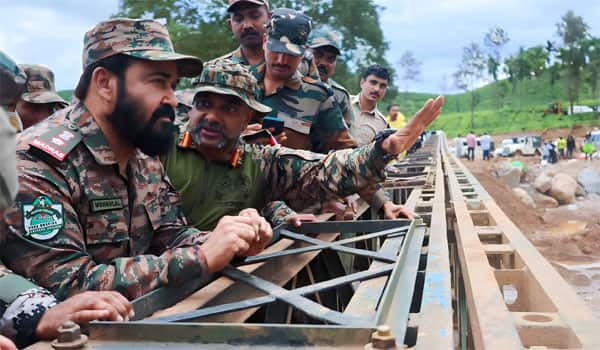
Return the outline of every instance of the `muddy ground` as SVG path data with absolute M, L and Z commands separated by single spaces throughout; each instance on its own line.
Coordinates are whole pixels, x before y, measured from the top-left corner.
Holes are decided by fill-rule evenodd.
M 600 172 L 600 160 L 589 162 L 582 160 L 562 160 L 555 164 L 542 167 L 540 157 L 512 157 L 508 158 L 496 157 L 489 161 L 482 161 L 480 152 L 474 162 L 463 159 L 463 163 L 467 166 L 502 209 L 558 271 L 574 288 L 595 313 L 596 317 L 600 318 L 600 196 L 593 194 L 578 197 L 574 204 L 560 206 L 556 208 L 534 208 L 520 200 L 508 186 L 500 182 L 494 173 L 494 163 L 508 160 L 518 160 L 527 165 L 527 174 L 520 185 L 525 188 L 532 184 L 538 174 L 548 169 L 555 173 L 563 172 L 576 177 L 580 170 L 587 166 L 591 166 Z M 573 133 L 579 139 L 588 131 L 582 127 L 574 129 L 559 129 L 547 130 L 541 134 L 543 138 L 555 138 Z M 492 136 L 498 145 L 503 138 L 523 135 L 527 133 Z

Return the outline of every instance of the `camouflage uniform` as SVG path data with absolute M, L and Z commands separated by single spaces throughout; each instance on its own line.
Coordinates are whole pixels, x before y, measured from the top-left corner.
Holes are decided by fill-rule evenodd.
M 246 207 L 262 208 L 265 215 L 274 218 L 275 225 L 292 212 L 280 200 L 285 200 L 293 209 L 301 209 L 336 195 L 343 196 L 353 193 L 371 184 L 382 181 L 385 163 L 381 149 L 373 144 L 360 148 L 343 150 L 324 155 L 301 150 L 295 150 L 279 146 L 266 146 L 242 144 L 237 147 L 241 152 L 238 163 L 231 165 L 227 163 L 205 160 L 192 144 L 179 144 L 163 160 L 163 164 L 174 186 L 182 195 L 183 210 L 192 225 L 205 230 L 212 229 L 223 215 L 235 215 Z M 269 112 L 267 107 L 255 101 L 256 81 L 242 65 L 221 61 L 213 63 L 207 63 L 199 81 L 197 92 L 210 92 L 237 96 L 252 108 L 261 113 Z
M 2 108 L 0 106 L 0 164 L 3 164 L 0 168 L 0 212 L 12 202 L 12 199 L 16 194 L 18 186 L 15 155 L 15 137 L 16 135 L 15 130 L 9 122 L 7 116 Z
M 350 107 L 350 94 L 345 88 L 330 77 L 325 83 L 332 89 L 335 101 L 339 106 L 345 121 L 349 129 L 351 130 L 355 119 L 354 112 Z M 329 46 L 335 49 L 338 55 L 341 53 L 341 43 L 338 35 L 333 32 L 322 29 L 316 29 L 311 32 L 308 41 L 309 48 L 314 49 L 325 46 Z M 303 67 L 308 67 L 312 66 L 317 68 L 311 54 L 308 58 L 306 54 L 303 58 L 301 65 Z M 305 70 L 306 68 L 301 69 Z
M 25 89 L 25 84 L 27 78 L 25 74 L 10 57 L 0 50 L 0 107 L 6 107 L 9 105 L 15 104 Z M 21 120 L 16 112 L 11 109 L 6 108 L 5 112 L 9 115 L 5 116 L 16 131 L 20 132 L 23 128 Z
M 39 287 L 6 269 L 0 261 L 0 335 L 7 337 L 14 341 L 18 347 L 25 347 L 35 340 L 34 334 L 37 324 L 46 310 L 54 305 L 56 300 L 49 291 Z M 16 194 L 18 186 L 16 167 L 15 144 L 15 130 L 10 123 L 4 110 L 0 106 L 0 165 L 0 214 L 9 205 Z M 8 86 L 3 84 L 10 82 L 14 84 L 16 75 L 19 79 L 23 73 L 12 60 L 0 52 L 0 72 L 2 76 L 3 88 Z M 19 96 L 10 96 L 2 89 L 2 103 L 11 97 L 14 101 Z M 0 236 L 0 248 L 2 245 L 2 241 Z M 22 84 L 26 81 L 22 79 Z
M 54 73 L 47 67 L 43 65 L 31 64 L 22 64 L 18 66 L 27 74 L 26 91 L 21 96 L 21 100 L 35 104 L 57 104 L 56 108 L 60 109 L 68 106 L 68 103 L 56 93 Z
M 198 244 L 203 238 L 202 233 L 186 226 L 186 221 L 180 209 L 179 197 L 170 184 L 158 159 L 147 156 L 137 149 L 129 160 L 126 169 L 119 169 L 116 159 L 95 119 L 83 103 L 56 112 L 54 120 L 46 120 L 23 132 L 17 146 L 17 160 L 20 171 L 19 190 L 14 205 L 4 213 L 4 222 L 0 224 L 0 237 L 4 243 L 1 253 L 3 261 L 15 272 L 34 279 L 39 284 L 51 290 L 60 299 L 84 290 L 116 290 L 132 300 L 162 285 L 174 284 L 193 277 L 204 277 L 206 262 Z M 83 62 L 84 68 L 100 59 L 120 53 L 147 60 L 176 61 L 181 76 L 197 76 L 202 64 L 197 58 L 175 54 L 166 29 L 155 21 L 143 20 L 113 19 L 99 24 L 85 35 Z
M 334 100 L 332 91 L 324 84 L 309 77 L 302 77 L 301 73 L 297 71 L 283 86 L 271 95 L 263 95 L 260 101 L 273 109 L 271 114 L 284 120 L 288 139 L 283 145 L 287 147 L 310 150 L 317 152 L 326 153 L 332 149 L 355 147 L 356 143 L 351 139 L 338 106 Z M 301 56 L 304 52 L 304 46 L 311 28 L 310 18 L 301 13 L 287 9 L 278 9 L 273 12 L 271 20 L 267 27 L 267 49 L 273 52 L 280 52 L 290 55 Z M 266 64 L 254 67 L 253 72 L 257 78 L 260 87 L 264 90 L 264 83 Z
M 19 348 L 27 346 L 36 341 L 35 330 L 37 325 L 45 312 L 50 308 L 56 305 L 56 299 L 48 290 L 36 286 L 24 278 L 13 273 L 7 269 L 0 262 L 0 334 L 13 340 Z
M 351 107 L 354 111 L 355 117 L 355 122 L 351 130 L 352 135 L 359 145 L 363 145 L 372 142 L 376 134 L 380 131 L 388 127 L 388 123 L 384 115 L 378 110 L 377 106 L 371 111 L 365 112 L 361 110 L 360 103 L 360 94 L 350 97 Z

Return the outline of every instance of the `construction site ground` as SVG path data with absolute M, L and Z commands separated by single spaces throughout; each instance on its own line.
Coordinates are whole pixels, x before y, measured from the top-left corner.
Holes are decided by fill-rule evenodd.
M 556 208 L 534 208 L 522 201 L 509 186 L 499 181 L 494 172 L 494 164 L 498 162 L 516 160 L 523 162 L 527 168 L 527 173 L 521 183 L 521 187 L 533 186 L 536 176 L 547 169 L 556 173 L 561 172 L 569 174 L 576 178 L 580 170 L 590 166 L 600 173 L 600 160 L 589 162 L 582 160 L 561 160 L 556 164 L 541 166 L 540 156 L 493 157 L 490 161 L 482 161 L 480 151 L 474 161 L 462 160 L 501 208 L 557 270 L 575 289 L 600 320 L 600 196 L 595 194 L 579 197 L 575 203 L 567 205 L 561 205 Z M 498 146 L 504 138 L 529 134 L 541 134 L 543 139 L 555 139 L 559 136 L 566 137 L 571 131 L 579 142 L 588 129 L 578 128 L 576 129 L 559 129 L 547 130 L 542 133 L 519 133 L 504 135 L 493 135 L 493 139 Z

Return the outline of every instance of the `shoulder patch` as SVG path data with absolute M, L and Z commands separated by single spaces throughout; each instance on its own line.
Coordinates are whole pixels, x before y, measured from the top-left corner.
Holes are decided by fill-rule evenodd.
M 62 229 L 64 225 L 64 220 L 63 205 L 52 202 L 49 197 L 42 195 L 35 198 L 33 202 L 29 204 L 25 204 L 21 205 L 24 234 L 25 237 L 30 237 L 37 240 L 49 240 L 56 236 Z
M 66 125 L 58 125 L 30 141 L 30 146 L 38 149 L 58 160 L 63 161 L 71 150 L 72 151 L 82 139 L 82 136 L 76 126 L 72 124 Z

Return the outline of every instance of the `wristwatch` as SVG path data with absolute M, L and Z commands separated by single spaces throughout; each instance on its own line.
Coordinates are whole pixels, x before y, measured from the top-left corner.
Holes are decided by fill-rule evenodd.
M 374 138 L 375 144 L 375 148 L 379 150 L 382 154 L 382 160 L 387 161 L 395 159 L 398 156 L 395 154 L 389 154 L 382 149 L 381 146 L 382 142 L 391 135 L 395 133 L 397 130 L 395 129 L 387 128 L 380 131 L 376 134 Z

